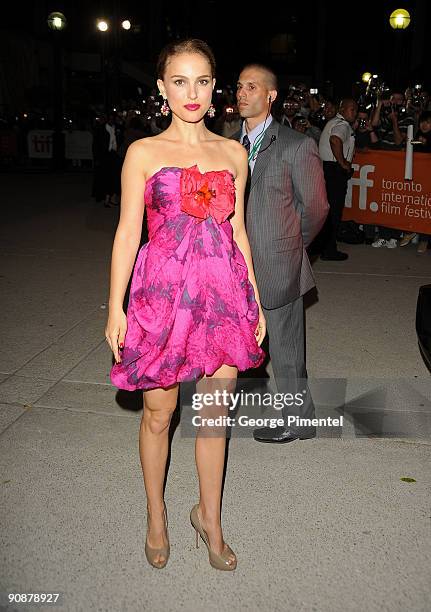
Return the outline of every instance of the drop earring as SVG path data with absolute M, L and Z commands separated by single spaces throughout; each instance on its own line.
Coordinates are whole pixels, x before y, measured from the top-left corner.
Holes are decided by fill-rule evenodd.
M 214 107 L 213 103 L 211 103 L 207 111 L 207 115 L 211 118 L 214 118 L 216 111 L 215 107 Z
M 170 112 L 170 108 L 167 102 L 167 99 L 164 98 L 163 100 L 163 104 L 160 109 L 161 114 L 164 116 L 168 116 L 171 111 Z

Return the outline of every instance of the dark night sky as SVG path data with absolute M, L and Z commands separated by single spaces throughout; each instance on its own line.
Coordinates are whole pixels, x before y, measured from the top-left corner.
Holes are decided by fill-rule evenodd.
M 340 89 L 346 88 L 366 70 L 384 72 L 388 81 L 402 77 L 416 80 L 421 78 L 425 65 L 421 48 L 425 22 L 431 19 L 430 3 L 425 0 L 401 2 L 382 2 L 365 0 L 350 7 L 347 3 L 313 0 L 307 1 L 262 3 L 260 11 L 244 10 L 250 3 L 215 0 L 153 0 L 152 4 L 143 0 L 97 0 L 93 2 L 80 0 L 36 1 L 20 3 L 19 13 L 11 6 L 2 8 L 3 24 L 42 39 L 47 37 L 46 16 L 52 10 L 62 10 L 68 19 L 68 27 L 62 35 L 66 49 L 77 51 L 98 52 L 100 34 L 94 28 L 98 16 L 127 18 L 141 26 L 141 33 L 123 35 L 122 53 L 124 58 L 139 64 L 153 62 L 158 51 L 171 36 L 196 36 L 207 40 L 214 49 L 218 65 L 218 76 L 223 80 L 235 80 L 235 76 L 243 63 L 253 60 L 261 60 L 270 63 L 279 75 L 289 78 L 304 76 L 313 82 L 325 79 L 338 83 Z M 412 13 L 412 24 L 406 32 L 392 32 L 388 22 L 390 11 L 400 6 L 407 8 Z M 286 34 L 288 38 L 287 53 L 283 51 Z

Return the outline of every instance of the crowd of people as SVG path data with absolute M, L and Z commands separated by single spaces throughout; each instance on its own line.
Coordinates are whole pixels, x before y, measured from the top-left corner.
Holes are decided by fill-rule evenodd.
M 352 176 L 352 161 L 355 150 L 381 149 L 390 150 L 402 150 L 405 145 L 408 125 L 414 125 L 416 152 L 431 152 L 431 103 L 429 93 L 421 88 L 408 88 L 405 92 L 382 90 L 371 92 L 367 89 L 355 98 L 347 98 L 354 103 L 346 119 L 345 113 L 346 107 L 340 108 L 340 102 L 331 98 L 324 98 L 315 90 L 306 88 L 305 84 L 299 83 L 289 87 L 272 108 L 272 114 L 280 123 L 313 139 L 319 147 L 319 151 L 324 165 L 327 188 L 330 193 L 331 213 L 323 232 L 311 247 L 311 252 L 318 252 L 323 259 L 340 261 L 347 258 L 346 254 L 339 251 L 335 240 L 355 244 L 363 242 L 371 244 L 374 248 L 404 246 L 413 241 L 418 243 L 418 253 L 425 253 L 428 247 L 428 236 L 395 229 L 376 226 L 360 226 L 352 222 L 341 222 L 348 179 Z M 170 119 L 161 113 L 161 101 L 154 90 L 140 108 L 118 111 L 107 116 L 102 114 L 95 119 L 93 131 L 94 135 L 94 158 L 95 178 L 93 195 L 107 207 L 119 204 L 119 179 L 122 161 L 128 146 L 136 139 L 159 134 L 169 126 Z M 216 133 L 228 138 L 232 137 L 241 127 L 242 121 L 238 108 L 235 93 L 230 87 L 217 91 L 215 103 L 215 116 L 205 118 L 207 126 Z M 341 131 L 341 136 L 350 141 L 346 159 L 334 154 L 332 132 Z M 107 135 L 107 129 L 111 134 L 111 139 Z
M 98 106 L 65 117 L 64 130 L 90 130 L 94 136 L 92 149 L 94 175 L 92 196 L 107 208 L 119 205 L 121 168 L 128 146 L 136 140 L 161 133 L 169 126 L 171 118 L 162 114 L 162 101 L 155 88 L 145 98 L 124 100 L 121 105 L 106 113 Z M 418 84 L 403 91 L 391 90 L 380 82 L 371 80 L 368 86 L 352 87 L 352 98 L 357 103 L 354 121 L 349 122 L 354 138 L 354 149 L 359 151 L 371 149 L 402 150 L 405 146 L 408 125 L 414 125 L 415 152 L 431 152 L 431 101 L 429 92 Z M 272 108 L 272 115 L 283 125 L 314 139 L 319 148 L 326 171 L 327 183 L 332 190 L 334 177 L 329 178 L 330 169 L 337 171 L 343 167 L 339 164 L 331 165 L 336 160 L 329 142 L 322 143 L 322 133 L 326 140 L 325 125 L 339 124 L 342 119 L 338 99 L 320 94 L 318 89 L 310 89 L 303 83 L 293 83 L 280 93 Z M 419 253 L 425 253 L 429 245 L 429 237 L 411 232 L 403 233 L 403 228 L 395 229 L 376 226 L 361 226 L 341 221 L 345 189 L 345 185 L 338 190 L 332 216 L 336 218 L 332 232 L 330 255 L 324 246 L 323 257 L 340 260 L 345 257 L 334 246 L 334 232 L 338 240 L 352 243 L 365 242 L 376 248 L 393 248 L 415 242 Z M 0 139 L 6 144 L 6 136 L 13 134 L 15 143 L 11 148 L 16 159 L 24 159 L 27 147 L 26 136 L 31 129 L 48 129 L 53 127 L 48 114 L 40 110 L 10 117 L 0 116 Z M 229 138 L 240 129 L 242 121 L 237 104 L 235 87 L 227 86 L 213 92 L 215 115 L 205 119 L 207 126 L 216 133 Z M 342 177 L 338 177 L 343 185 L 350 178 L 352 158 Z M 322 247 L 316 243 L 313 247 L 318 250 Z M 81 165 L 78 159 L 73 165 Z
M 369 87 L 353 100 L 354 104 L 340 106 L 332 99 L 323 99 L 301 84 L 292 87 L 283 104 L 283 111 L 278 120 L 290 127 L 314 139 L 318 144 L 324 166 L 328 197 L 331 207 L 331 214 L 326 227 L 327 238 L 323 245 L 322 259 L 343 260 L 348 255 L 337 250 L 336 239 L 352 243 L 366 242 L 375 248 L 405 246 L 414 240 L 418 243 L 417 251 L 422 254 L 427 251 L 430 241 L 430 236 L 379 226 L 359 226 L 351 222 L 341 222 L 348 180 L 352 174 L 351 166 L 354 150 L 382 149 L 387 150 L 402 150 L 406 143 L 408 125 L 414 125 L 415 152 L 431 153 L 431 103 L 429 94 L 420 84 L 403 92 L 395 90 L 391 91 L 386 87 Z M 346 150 L 346 157 L 334 150 L 334 140 L 330 137 L 336 134 L 337 130 Z M 327 228 L 331 219 L 332 223 L 331 229 Z

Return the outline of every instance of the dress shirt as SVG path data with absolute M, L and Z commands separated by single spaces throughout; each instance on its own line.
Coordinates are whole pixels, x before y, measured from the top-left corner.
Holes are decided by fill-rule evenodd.
M 319 146 L 319 152 L 320 156 L 323 161 L 337 161 L 330 145 L 330 136 L 333 135 L 339 137 L 343 144 L 343 152 L 344 158 L 351 163 L 353 157 L 355 146 L 355 135 L 351 126 L 344 118 L 341 114 L 337 113 L 336 117 L 328 121 L 324 128 L 320 137 Z
M 249 132 L 247 133 L 244 120 L 242 126 L 240 142 L 243 144 L 243 137 L 247 134 L 250 142 L 250 150 L 252 150 L 257 136 L 261 133 L 265 124 L 265 131 L 269 126 L 272 122 L 273 118 L 270 114 L 267 119 L 259 124 Z M 261 145 L 260 145 L 254 155 L 254 159 L 248 162 L 252 173 L 254 168 L 254 167 L 259 150 Z

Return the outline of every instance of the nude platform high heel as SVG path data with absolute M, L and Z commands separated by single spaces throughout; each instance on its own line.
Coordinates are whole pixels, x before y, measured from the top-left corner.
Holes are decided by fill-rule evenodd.
M 208 550 L 210 564 L 213 568 L 224 571 L 231 571 L 236 569 L 237 563 L 236 557 L 233 563 L 229 565 L 229 555 L 236 555 L 226 543 L 224 549 L 221 555 L 216 554 L 210 547 L 208 536 L 202 526 L 197 512 L 198 504 L 191 509 L 190 518 L 191 522 L 196 532 L 196 547 L 199 548 L 199 535 L 206 545 Z
M 148 561 L 152 566 L 158 569 L 161 569 L 165 567 L 169 558 L 170 553 L 170 549 L 169 538 L 167 546 L 159 548 L 153 548 L 149 546 L 146 538 L 145 545 L 145 554 Z M 168 523 L 166 505 L 164 505 L 164 516 L 166 533 L 168 539 Z M 160 561 L 154 561 L 158 555 L 162 556 L 164 560 Z M 149 526 L 149 522 L 148 511 L 147 514 L 147 531 Z

